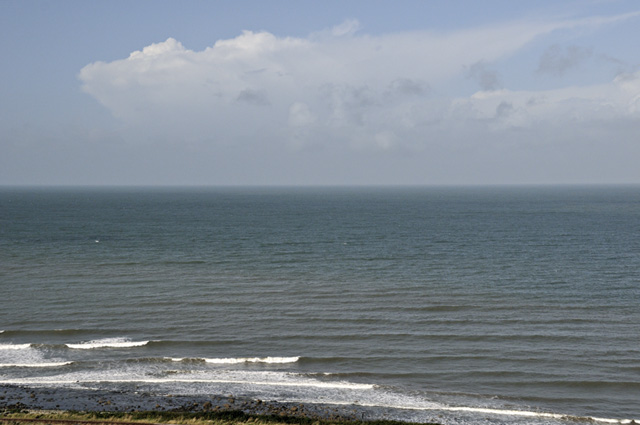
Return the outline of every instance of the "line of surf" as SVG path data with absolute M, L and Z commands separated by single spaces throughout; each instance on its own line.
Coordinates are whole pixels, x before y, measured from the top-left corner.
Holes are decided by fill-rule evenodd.
M 170 358 L 170 360 L 175 362 L 198 361 L 214 364 L 232 364 L 255 363 L 280 364 L 295 363 L 299 361 L 301 357 L 242 357 L 238 358 Z
M 56 362 L 34 363 L 0 363 L 0 368 L 9 368 L 13 367 L 26 368 L 51 368 L 64 366 L 69 365 L 75 363 L 71 361 L 67 361 L 65 362 Z
M 176 383 L 229 384 L 283 387 L 300 387 L 323 388 L 366 390 L 375 388 L 373 384 L 359 384 L 342 382 L 336 383 L 314 382 L 252 381 L 226 379 L 190 379 L 168 378 L 150 378 L 140 379 L 133 378 L 129 379 L 98 379 L 76 380 L 47 380 L 35 381 L 28 379 L 6 380 L 0 380 L 0 384 L 13 385 L 36 385 L 40 386 L 53 385 L 66 385 L 111 383 L 115 384 L 126 383 L 151 384 Z
M 14 344 L 8 343 L 10 344 L 0 344 L 0 350 L 20 350 L 29 349 L 31 346 L 31 344 Z
M 121 338 L 109 338 L 107 339 L 102 339 L 89 341 L 78 343 L 69 343 L 65 344 L 68 348 L 75 349 L 87 349 L 110 348 L 130 348 L 143 346 L 147 345 L 151 341 L 132 341 L 127 339 Z
M 121 339 L 106 339 L 104 340 L 96 340 L 77 343 L 53 344 L 30 343 L 18 344 L 14 344 L 10 343 L 6 344 L 0 344 L 0 350 L 24 350 L 32 348 L 48 347 L 51 348 L 64 347 L 72 349 L 88 349 L 111 348 L 131 348 L 144 346 L 150 343 L 152 341 L 133 341 Z
M 98 330 L 92 329 L 68 328 L 59 328 L 57 329 L 9 329 L 0 331 L 0 334 L 7 336 L 27 336 L 31 335 L 42 336 L 52 335 L 56 336 L 67 335 L 79 335 L 94 334 L 96 331 L 101 332 L 108 332 L 112 334 L 119 331 L 112 329 L 102 329 Z
M 640 423 L 640 419 L 619 419 L 572 415 L 556 413 L 542 412 L 519 410 L 476 407 L 439 405 L 435 406 L 414 406 L 366 403 L 357 402 L 356 405 L 366 407 L 381 407 L 402 410 L 425 411 L 440 411 L 459 412 L 480 413 L 504 416 L 510 416 L 531 417 L 564 420 L 592 422 L 610 423 L 617 424 L 629 424 Z M 352 405 L 355 403 L 349 402 L 341 402 L 333 401 L 328 404 L 343 405 Z

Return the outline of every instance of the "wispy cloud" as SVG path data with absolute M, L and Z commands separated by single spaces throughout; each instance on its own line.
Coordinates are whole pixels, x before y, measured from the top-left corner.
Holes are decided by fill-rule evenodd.
M 577 67 L 592 56 L 592 49 L 573 45 L 565 47 L 555 44 L 546 49 L 540 59 L 537 71 L 540 74 L 548 74 L 556 76 L 563 76 L 569 69 Z
M 467 67 L 467 77 L 474 80 L 478 83 L 482 90 L 489 91 L 496 90 L 502 87 L 500 81 L 498 73 L 494 70 L 489 69 L 483 61 L 479 61 Z

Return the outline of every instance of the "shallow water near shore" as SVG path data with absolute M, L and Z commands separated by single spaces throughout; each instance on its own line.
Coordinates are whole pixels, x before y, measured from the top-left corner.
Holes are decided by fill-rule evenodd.
M 640 187 L 496 187 L 490 188 L 254 188 L 0 189 L 0 384 L 80 390 L 203 396 L 213 394 L 287 402 L 355 405 L 379 411 L 391 419 L 453 423 L 561 423 L 565 415 L 616 421 L 640 418 L 640 278 Z

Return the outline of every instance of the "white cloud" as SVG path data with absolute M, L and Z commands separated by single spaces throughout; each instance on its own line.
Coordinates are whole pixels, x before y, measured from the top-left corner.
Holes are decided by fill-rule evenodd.
M 559 29 L 600 25 L 635 16 L 631 14 L 617 17 L 541 23 L 525 21 L 448 33 L 412 32 L 374 36 L 361 34 L 358 21 L 348 21 L 328 31 L 313 34 L 306 38 L 278 37 L 270 33 L 245 31 L 233 39 L 221 40 L 202 51 L 191 51 L 172 38 L 131 53 L 127 59 L 89 64 L 80 71 L 83 90 L 95 98 L 128 126 L 129 139 L 158 140 L 228 146 L 249 146 L 254 143 L 295 150 L 311 146 L 359 151 L 422 151 L 433 146 L 466 147 L 470 138 L 488 144 L 513 139 L 513 131 L 518 130 L 520 141 L 533 141 L 543 128 L 564 138 L 585 123 L 614 123 L 624 120 L 637 123 L 640 112 L 640 74 L 630 74 L 605 84 L 536 92 L 503 89 L 491 64 L 521 49 L 534 39 Z M 451 98 L 437 90 L 442 84 L 465 80 L 465 75 L 474 77 L 486 90 L 465 98 Z M 551 58 L 548 69 L 566 70 L 580 59 L 567 50 Z
M 347 20 L 342 23 L 338 25 L 333 27 L 331 31 L 331 35 L 337 37 L 348 35 L 352 35 L 360 29 L 360 23 L 356 20 L 350 19 L 352 20 Z
M 504 90 L 479 92 L 467 99 L 458 99 L 455 103 L 467 105 L 474 111 L 472 115 L 475 119 L 494 120 L 502 121 L 507 125 L 511 119 L 511 126 L 526 127 L 542 124 L 564 124 L 600 121 L 613 121 L 621 119 L 640 120 L 640 112 L 638 108 L 638 98 L 640 94 L 640 72 L 617 77 L 610 83 L 585 87 L 571 87 L 560 89 L 534 92 L 530 91 L 514 91 Z M 513 120 L 514 115 L 520 116 L 517 120 Z

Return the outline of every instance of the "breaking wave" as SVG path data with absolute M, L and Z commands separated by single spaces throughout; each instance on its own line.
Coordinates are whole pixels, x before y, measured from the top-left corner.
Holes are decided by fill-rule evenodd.
M 128 339 L 124 338 L 104 338 L 106 339 L 101 339 L 78 343 L 69 343 L 65 344 L 68 348 L 75 349 L 86 349 L 109 348 L 125 348 L 138 347 L 147 345 L 150 341 L 132 341 Z
M 300 359 L 300 357 L 241 357 L 237 358 L 166 358 L 169 360 L 176 362 L 201 362 L 213 364 L 232 364 L 255 363 L 278 364 L 297 363 Z
M 279 364 L 294 363 L 299 361 L 300 357 L 265 357 L 261 358 L 257 357 L 252 357 L 250 358 L 206 358 L 203 360 L 207 363 L 220 364 L 227 364 L 250 363 L 266 363 Z
M 0 344 L 0 350 L 22 350 L 31 348 L 31 344 L 12 344 L 8 343 L 10 344 Z
M 8 368 L 12 367 L 27 368 L 48 368 L 59 367 L 69 365 L 75 363 L 71 361 L 66 361 L 64 362 L 56 362 L 34 363 L 0 363 L 0 368 Z

